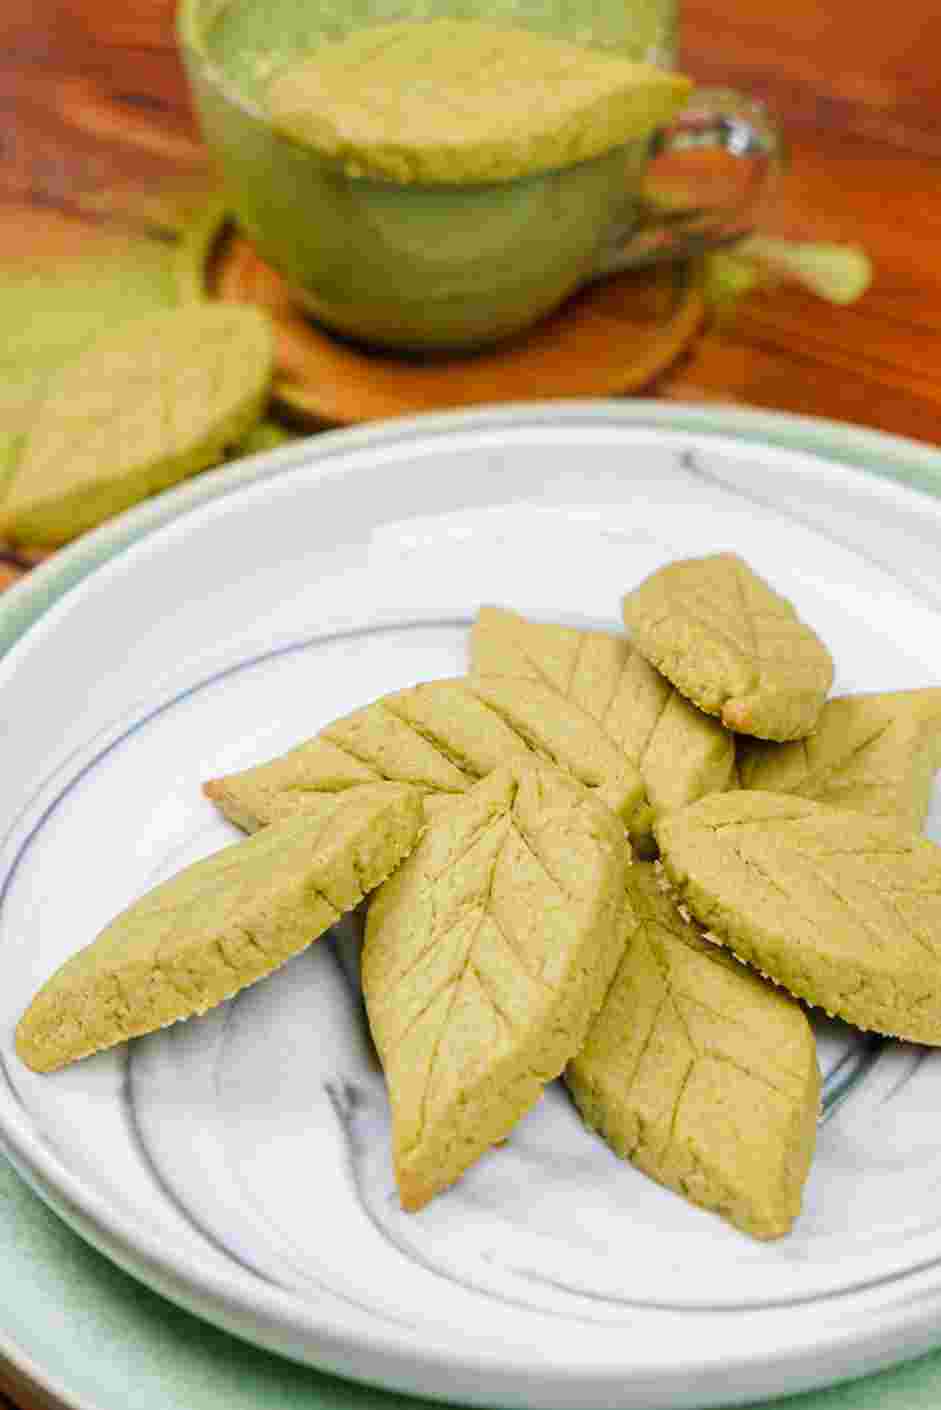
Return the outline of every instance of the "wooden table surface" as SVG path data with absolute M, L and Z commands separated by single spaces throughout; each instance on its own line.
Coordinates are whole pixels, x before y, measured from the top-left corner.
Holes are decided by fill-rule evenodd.
M 848 0 L 685 0 L 682 35 L 684 68 L 702 81 L 730 83 L 764 98 L 787 128 L 792 164 L 762 228 L 788 236 L 860 242 L 875 261 L 874 285 L 858 303 L 837 309 L 791 286 L 749 297 L 730 329 L 707 331 L 651 391 L 666 398 L 721 401 L 847 420 L 941 445 L 941 93 L 936 62 L 941 51 L 941 13 L 932 0 L 909 0 L 891 12 Z M 40 220 L 71 233 L 94 224 L 95 195 L 131 182 L 156 185 L 170 178 L 198 179 L 205 166 L 172 36 L 173 0 L 8 0 L 0 9 L 0 232 Z M 9 1369 L 0 1365 L 0 1406 L 36 1410 L 50 1402 Z

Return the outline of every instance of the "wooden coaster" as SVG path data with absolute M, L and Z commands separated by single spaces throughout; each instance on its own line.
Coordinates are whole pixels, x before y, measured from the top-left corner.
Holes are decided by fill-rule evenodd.
M 279 338 L 274 400 L 289 416 L 322 424 L 344 424 L 421 412 L 500 402 L 618 395 L 640 391 L 675 360 L 699 330 L 705 310 L 696 270 L 687 265 L 668 265 L 611 277 L 584 289 L 523 336 L 477 354 L 423 360 L 363 350 L 337 339 L 299 312 L 280 276 L 262 261 L 247 240 L 224 224 L 207 265 L 206 280 L 210 294 L 222 300 L 256 303 L 273 314 Z

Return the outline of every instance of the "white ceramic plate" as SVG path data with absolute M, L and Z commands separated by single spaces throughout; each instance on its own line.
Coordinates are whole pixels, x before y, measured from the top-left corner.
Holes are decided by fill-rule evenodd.
M 790 1238 L 760 1246 L 649 1182 L 584 1131 L 563 1091 L 554 1086 L 508 1142 L 418 1216 L 399 1213 L 388 1163 L 387 1104 L 347 965 L 350 937 L 339 933 L 214 1013 L 45 1078 L 27 1072 L 12 1052 L 14 1022 L 42 979 L 144 889 L 236 836 L 199 792 L 202 779 L 276 754 L 343 712 L 397 687 L 463 670 L 468 625 L 481 602 L 500 602 L 545 619 L 616 628 L 622 592 L 667 558 L 723 549 L 739 550 L 818 628 L 837 658 L 837 691 L 941 685 L 941 506 L 929 497 L 836 463 L 871 459 L 897 478 L 938 475 L 939 457 L 860 433 L 805 433 L 806 451 L 770 444 L 796 424 L 613 405 L 571 403 L 394 423 L 371 431 L 331 434 L 210 477 L 94 535 L 12 601 L 5 624 L 13 643 L 0 664 L 4 779 L 0 812 L 0 1134 L 14 1166 L 70 1224 L 138 1278 L 211 1322 L 302 1362 L 394 1389 L 476 1403 L 556 1408 L 706 1406 L 813 1386 L 917 1353 L 936 1341 L 941 1304 L 941 1054 L 864 1039 L 837 1023 L 819 1029 L 828 1108 L 801 1218 Z M 928 832 L 941 839 L 941 794 L 936 793 Z

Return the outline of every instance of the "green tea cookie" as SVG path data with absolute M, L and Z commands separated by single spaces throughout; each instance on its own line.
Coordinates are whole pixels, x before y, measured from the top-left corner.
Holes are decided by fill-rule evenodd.
M 369 26 L 319 46 L 311 56 L 278 71 L 267 90 L 267 106 L 275 127 L 342 164 L 348 174 L 405 183 L 456 185 L 502 182 L 591 159 L 631 141 L 646 139 L 684 105 L 693 85 L 685 77 L 533 30 L 460 18 L 424 18 Z
M 576 781 L 550 766 L 523 762 L 494 771 L 432 823 L 409 859 L 372 898 L 361 969 L 370 1027 L 385 1071 L 392 1110 L 394 1162 L 402 1207 L 416 1211 L 457 1179 L 488 1148 L 505 1137 L 577 1051 L 609 985 L 623 948 L 627 918 L 624 881 L 631 851 L 616 817 Z
M 327 725 L 318 735 L 278 757 L 243 771 L 207 781 L 203 790 L 231 821 L 250 832 L 284 817 L 295 816 L 316 805 L 319 797 L 365 783 L 389 780 L 413 784 L 427 803 L 459 796 L 499 764 L 518 756 L 529 757 L 527 745 L 493 712 L 481 705 L 460 680 L 444 680 L 387 696 Z M 437 718 L 437 728 L 432 729 L 430 716 Z
M 162 311 L 104 334 L 53 378 L 19 456 L 16 469 L 0 504 L 0 539 L 53 546 L 61 544 L 141 500 L 221 461 L 228 447 L 244 439 L 265 408 L 273 368 L 274 338 L 268 316 L 247 306 L 203 303 Z
M 621 1157 L 694 1203 L 717 1213 L 757 1239 L 785 1235 L 797 1215 L 815 1144 L 820 1088 L 815 1039 L 806 1015 L 797 1003 L 708 941 L 677 911 L 662 876 L 650 864 L 636 864 L 627 873 L 628 896 L 638 921 L 603 1005 L 579 1054 L 569 1063 L 564 1077 L 588 1126 L 598 1131 Z
M 658 821 L 655 829 L 668 875 L 683 903 L 718 942 L 796 995 L 857 1026 L 917 1042 L 941 1045 L 941 848 L 883 819 L 838 809 L 793 796 L 751 791 L 712 796 Z
M 900 826 L 919 833 L 928 812 L 934 775 L 941 766 L 941 688 L 879 694 L 840 696 L 825 702 L 814 734 L 806 740 L 778 745 L 738 738 L 738 756 L 742 787 L 780 793 L 792 793 L 837 807 L 896 819 Z
M 704 558 L 675 561 L 654 573 L 623 599 L 623 615 L 637 649 L 687 697 L 705 712 L 719 716 L 728 729 L 762 738 L 784 740 L 801 738 L 813 731 L 834 673 L 830 654 L 814 632 L 799 619 L 791 604 L 772 590 L 741 558 L 728 552 Z
M 704 795 L 737 786 L 734 738 L 718 721 L 692 706 L 623 636 L 528 621 L 514 612 L 486 606 L 479 613 L 471 633 L 471 663 L 474 674 L 525 677 L 551 686 L 598 722 L 641 774 L 646 794 L 648 829 L 655 815 L 685 805 Z M 649 850 L 652 837 L 645 837 L 642 815 L 637 815 L 631 837 L 642 850 Z
M 534 755 L 556 764 L 592 790 L 630 826 L 643 806 L 643 785 L 637 770 L 589 715 L 539 683 L 488 676 L 471 682 L 459 678 L 428 682 L 384 697 L 326 726 L 317 736 L 280 757 L 241 772 L 208 781 L 203 790 L 233 822 L 251 831 L 278 818 L 302 812 L 316 795 L 383 778 L 416 785 L 429 802 L 462 794 L 498 766 L 517 758 L 532 759 Z
M 388 876 L 416 842 L 423 821 L 419 795 L 405 786 L 384 784 L 320 798 L 311 813 L 281 823 L 215 853 L 154 888 L 111 922 L 92 943 L 73 956 L 45 983 L 18 1023 L 16 1042 L 18 1056 L 33 1070 L 46 1072 L 120 1042 L 206 1011 L 299 953 Z
M 481 701 L 500 715 L 537 755 L 569 773 L 590 789 L 627 824 L 632 836 L 637 829 L 646 833 L 644 788 L 639 770 L 590 714 L 540 681 L 493 675 L 476 675 L 468 684 L 468 689 Z

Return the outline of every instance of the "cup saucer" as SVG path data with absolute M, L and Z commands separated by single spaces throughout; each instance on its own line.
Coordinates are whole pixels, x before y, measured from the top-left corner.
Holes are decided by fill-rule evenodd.
M 333 335 L 301 313 L 282 278 L 265 262 L 222 212 L 209 238 L 199 243 L 205 255 L 202 274 L 209 296 L 227 301 L 250 302 L 269 310 L 275 321 L 279 341 L 273 394 L 280 411 L 304 424 L 348 424 L 420 412 L 507 402 L 622 395 L 641 391 L 675 361 L 701 328 L 705 307 L 695 265 L 665 265 L 610 277 L 587 287 L 522 336 L 474 354 L 417 358 L 365 349 Z

